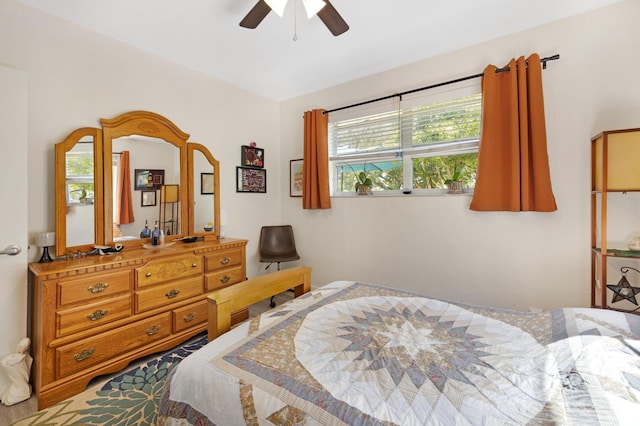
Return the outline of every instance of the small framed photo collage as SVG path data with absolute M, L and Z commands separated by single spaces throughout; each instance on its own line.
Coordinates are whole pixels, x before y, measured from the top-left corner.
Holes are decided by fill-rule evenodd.
M 266 193 L 267 189 L 267 172 L 265 168 L 264 149 L 256 147 L 255 144 L 241 146 L 241 165 L 236 167 L 236 192 L 262 193 Z

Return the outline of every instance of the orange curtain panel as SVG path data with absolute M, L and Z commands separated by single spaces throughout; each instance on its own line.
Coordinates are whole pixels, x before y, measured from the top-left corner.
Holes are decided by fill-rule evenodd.
M 135 222 L 132 202 L 129 151 L 123 151 L 120 155 L 119 167 L 118 168 L 117 191 L 116 214 L 116 224 L 127 224 Z
M 524 57 L 510 60 L 508 71 L 497 71 L 497 66 L 489 65 L 484 72 L 482 82 L 482 125 L 480 141 L 476 184 L 470 209 L 478 211 L 529 211 L 548 212 L 558 210 L 552 190 L 548 159 L 542 83 L 542 69 L 539 56 L 533 53 L 526 61 Z
M 328 141 L 328 114 L 323 114 L 324 110 L 318 109 L 304 112 L 304 134 L 303 191 L 303 209 L 327 209 L 331 208 L 329 180 Z

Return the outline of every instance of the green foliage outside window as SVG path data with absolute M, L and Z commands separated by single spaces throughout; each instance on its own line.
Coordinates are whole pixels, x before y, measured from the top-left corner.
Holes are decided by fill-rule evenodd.
M 449 156 L 433 157 L 426 157 L 413 159 L 413 189 L 445 188 L 447 179 L 451 179 L 457 171 L 461 170 L 460 175 L 458 180 L 462 181 L 465 187 L 470 188 L 474 187 L 475 183 L 478 157 L 476 153 Z
M 88 199 L 93 199 L 94 195 L 94 184 L 93 180 L 94 164 L 93 153 L 81 153 L 75 155 L 68 153 L 66 157 L 66 175 L 68 198 L 69 202 L 83 202 Z

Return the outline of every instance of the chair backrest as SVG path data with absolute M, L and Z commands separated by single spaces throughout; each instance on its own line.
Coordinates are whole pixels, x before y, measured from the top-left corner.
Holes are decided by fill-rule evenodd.
M 300 259 L 296 249 L 293 229 L 291 225 L 282 225 L 278 226 L 262 226 L 259 243 L 260 262 L 279 262 L 292 261 Z

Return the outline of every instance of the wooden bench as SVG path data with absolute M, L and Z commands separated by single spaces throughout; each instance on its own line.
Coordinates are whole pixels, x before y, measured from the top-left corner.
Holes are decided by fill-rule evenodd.
M 294 289 L 294 297 L 298 297 L 310 291 L 311 283 L 311 267 L 301 266 L 287 269 L 254 278 L 211 292 L 207 298 L 208 302 L 208 340 L 210 341 L 228 331 L 231 326 L 231 313 L 278 294 L 290 289 Z

